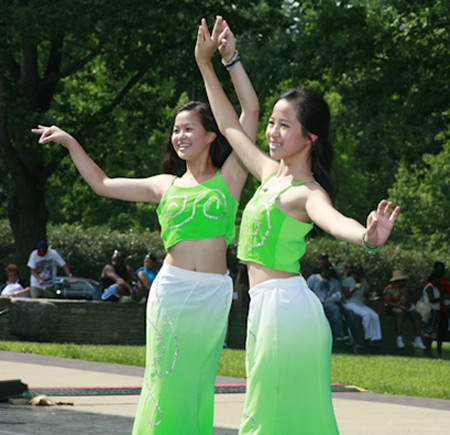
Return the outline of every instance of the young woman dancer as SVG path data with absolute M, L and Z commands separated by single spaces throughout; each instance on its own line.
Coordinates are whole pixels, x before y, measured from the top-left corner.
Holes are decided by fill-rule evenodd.
M 212 66 L 211 58 L 217 45 L 221 51 L 232 36 L 231 29 L 218 17 L 211 37 L 204 19 L 199 28 L 196 49 L 196 59 L 204 80 L 210 103 L 220 129 L 248 169 L 262 183 L 246 207 L 242 221 L 238 257 L 248 263 L 250 283 L 250 304 L 247 343 L 247 392 L 240 434 L 295 434 L 322 435 L 338 433 L 331 400 L 330 378 L 331 332 L 320 303 L 299 273 L 299 259 L 305 251 L 305 237 L 315 224 L 339 239 L 365 246 L 370 251 L 386 242 L 399 210 L 398 206 L 392 213 L 392 203 L 381 200 L 377 209 L 368 215 L 366 228 L 354 220 L 346 217 L 333 208 L 330 198 L 332 190 L 329 174 L 333 152 L 329 138 L 329 109 L 322 97 L 314 91 L 306 89 L 291 90 L 281 96 L 275 105 L 266 130 L 266 137 L 269 143 L 270 157 L 261 152 L 241 128 L 235 112 L 222 89 Z M 236 67 L 240 60 L 235 55 Z
M 219 132 L 208 105 L 198 102 L 190 102 L 179 108 L 175 114 L 170 135 L 166 143 L 166 158 L 163 164 L 164 173 L 144 179 L 110 178 L 99 168 L 72 136 L 55 126 L 49 127 L 41 126 L 31 131 L 40 135 L 40 143 L 56 142 L 65 146 L 80 173 L 98 195 L 130 201 L 145 201 L 159 203 L 157 212 L 162 230 L 161 234 L 167 253 L 164 263 L 152 286 L 147 306 L 147 333 L 146 368 L 142 391 L 132 434 L 176 434 L 211 435 L 213 429 L 214 383 L 225 335 L 232 294 L 232 280 L 227 274 L 226 257 L 227 246 L 234 238 L 234 221 L 240 195 L 248 173 Z M 254 140 L 256 136 L 259 107 L 257 97 L 242 67 L 232 70 L 231 75 L 239 98 L 243 102 L 241 120 L 244 131 Z

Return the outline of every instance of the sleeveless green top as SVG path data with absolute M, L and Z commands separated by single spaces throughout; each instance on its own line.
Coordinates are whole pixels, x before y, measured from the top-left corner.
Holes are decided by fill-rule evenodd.
M 247 204 L 243 212 L 237 257 L 242 260 L 254 262 L 276 270 L 296 273 L 300 271 L 299 259 L 304 255 L 306 248 L 305 236 L 311 231 L 314 225 L 299 221 L 287 215 L 278 208 L 276 200 L 280 195 L 293 186 L 309 183 L 309 180 L 292 184 L 279 192 L 266 192 L 262 184 L 257 190 L 253 197 Z M 266 184 L 274 175 L 266 179 Z
M 161 229 L 161 236 L 166 250 L 180 241 L 211 238 L 223 235 L 228 246 L 235 237 L 235 219 L 238 207 L 238 201 L 231 195 L 225 182 L 218 171 L 215 177 L 200 184 L 189 187 L 177 186 L 173 184 L 177 177 L 175 175 L 171 184 L 164 194 L 157 209 L 157 213 Z

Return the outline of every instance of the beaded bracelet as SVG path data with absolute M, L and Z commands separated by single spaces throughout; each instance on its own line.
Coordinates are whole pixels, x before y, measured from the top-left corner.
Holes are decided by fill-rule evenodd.
M 362 243 L 365 249 L 372 253 L 374 253 L 382 247 L 380 246 L 376 246 L 378 247 L 372 248 L 370 247 L 366 244 L 365 239 L 366 232 L 365 231 L 362 237 Z
M 234 67 L 236 63 L 240 61 L 240 56 L 238 50 L 235 50 L 235 51 L 231 59 L 227 60 L 226 61 L 223 57 L 221 60 L 222 63 L 226 68 L 229 71 Z
M 228 67 L 226 67 L 227 71 L 231 71 L 234 67 L 240 60 L 240 56 L 239 55 L 236 59 L 236 60 L 233 64 Z

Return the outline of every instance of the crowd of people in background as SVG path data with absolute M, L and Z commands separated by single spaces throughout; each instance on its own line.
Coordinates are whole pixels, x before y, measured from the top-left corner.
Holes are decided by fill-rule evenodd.
M 400 350 L 405 349 L 404 328 L 410 325 L 414 334 L 412 346 L 423 351 L 424 357 L 433 357 L 430 346 L 434 340 L 437 344 L 436 358 L 442 357 L 442 342 L 450 339 L 450 285 L 445 273 L 445 265 L 441 262 L 436 262 L 430 275 L 425 278 L 422 291 L 419 297 L 429 304 L 429 314 L 424 316 L 417 307 L 417 299 L 408 288 L 409 276 L 401 270 L 393 270 L 387 284 L 382 288 L 375 288 L 366 280 L 363 267 L 350 260 L 345 262 L 342 273 L 338 273 L 330 261 L 327 252 L 321 252 L 316 265 L 311 268 L 307 282 L 308 286 L 315 294 L 321 302 L 325 313 L 329 321 L 334 341 L 351 343 L 351 337 L 356 340 L 358 348 L 362 347 L 363 343 L 358 343 L 358 335 L 356 325 L 356 317 L 360 318 L 365 345 L 375 348 L 380 347 L 383 341 L 380 317 L 391 316 L 395 322 L 395 347 Z M 248 307 L 249 302 L 248 291 L 249 287 L 246 263 L 240 260 L 237 264 L 231 260 L 230 274 L 234 277 L 234 294 L 233 307 Z
M 442 343 L 447 340 L 450 333 L 450 283 L 446 275 L 445 263 L 436 262 L 431 273 L 425 280 L 420 302 L 427 306 L 425 315 L 416 308 L 416 303 L 412 302 L 407 286 L 408 275 L 400 270 L 394 270 L 388 283 L 382 291 L 373 289 L 365 278 L 363 267 L 349 260 L 344 265 L 343 273 L 339 274 L 330 262 L 327 251 L 319 255 L 317 265 L 313 266 L 307 281 L 308 286 L 320 300 L 331 327 L 334 341 L 347 341 L 351 337 L 357 338 L 355 316 L 360 318 L 366 344 L 371 347 L 379 347 L 382 342 L 380 318 L 388 313 L 395 318 L 396 338 L 396 348 L 401 349 L 405 348 L 403 332 L 405 320 L 409 319 L 414 332 L 413 346 L 424 351 L 424 356 L 432 358 L 431 347 L 433 340 L 437 343 L 436 357 L 442 357 Z M 71 283 L 77 283 L 69 267 L 58 251 L 49 247 L 47 241 L 40 241 L 30 255 L 27 263 L 30 274 L 29 286 L 21 278 L 18 266 L 10 263 L 5 269 L 6 282 L 0 292 L 0 298 L 55 298 L 55 280 L 58 267 L 63 269 Z M 142 266 L 136 269 L 125 262 L 124 254 L 119 250 L 114 250 L 110 262 L 104 266 L 99 279 L 99 300 L 113 302 L 145 302 L 158 272 L 156 255 L 149 251 L 144 257 Z M 248 289 L 249 285 L 246 262 L 237 260 L 230 248 L 227 254 L 228 271 L 234 282 L 233 307 L 248 307 L 249 301 Z
M 350 260 L 345 263 L 343 272 L 339 275 L 331 263 L 326 252 L 319 254 L 317 266 L 312 267 L 307 283 L 309 287 L 321 301 L 336 341 L 347 341 L 351 334 L 356 338 L 355 316 L 360 317 L 366 343 L 370 347 L 380 347 L 382 340 L 380 317 L 390 313 L 395 317 L 396 339 L 396 348 L 401 349 L 405 348 L 403 333 L 405 318 L 410 320 L 415 336 L 412 346 L 424 350 L 424 356 L 431 357 L 431 343 L 437 341 L 437 357 L 442 357 L 442 342 L 448 339 L 450 327 L 449 317 L 450 309 L 450 283 L 445 274 L 445 263 L 436 262 L 430 275 L 426 278 L 420 299 L 428 306 L 426 316 L 416 310 L 416 304 L 412 302 L 407 287 L 408 276 L 402 270 L 394 270 L 389 282 L 381 292 L 373 289 L 364 277 L 364 269 L 360 264 L 356 265 Z M 49 247 L 47 241 L 40 241 L 30 255 L 27 263 L 30 273 L 29 285 L 23 284 L 17 264 L 9 264 L 5 269 L 6 282 L 1 290 L 0 298 L 53 298 L 57 267 L 63 268 L 70 282 L 76 282 L 67 264 L 58 251 Z M 144 256 L 143 265 L 136 269 L 125 262 L 124 254 L 119 250 L 114 250 L 110 262 L 104 266 L 99 279 L 100 301 L 119 302 L 133 301 L 144 303 L 147 299 L 152 284 L 158 273 L 156 254 L 149 252 Z M 248 291 L 249 287 L 248 274 L 245 262 L 237 260 L 236 256 L 229 250 L 227 257 L 229 273 L 234 283 L 233 307 L 248 307 L 249 300 Z M 374 307 L 374 301 L 379 302 Z
M 27 265 L 30 273 L 29 285 L 24 284 L 27 280 L 21 280 L 19 268 L 16 264 L 10 264 L 4 269 L 7 280 L 0 293 L 0 298 L 56 298 L 56 284 L 58 267 L 63 269 L 70 284 L 76 284 L 77 282 L 68 265 L 58 251 L 49 247 L 47 241 L 39 241 L 35 250 L 30 253 Z M 114 250 L 110 262 L 105 265 L 100 273 L 98 289 L 94 289 L 93 298 L 101 301 L 122 302 L 128 301 L 145 302 L 147 298 L 152 284 L 158 272 L 156 255 L 148 251 L 143 260 L 143 265 L 136 270 L 130 265 L 125 262 L 124 254 L 119 250 Z
M 349 339 L 349 335 L 355 336 L 355 316 L 360 318 L 366 344 L 371 347 L 379 347 L 383 340 L 380 317 L 391 315 L 395 320 L 396 339 L 395 344 L 399 350 L 406 347 L 403 334 L 405 319 L 409 319 L 414 333 L 413 347 L 423 350 L 426 357 L 432 357 L 431 346 L 433 340 L 437 341 L 437 357 L 442 357 L 442 342 L 448 340 L 450 328 L 449 316 L 450 308 L 450 288 L 449 281 L 445 274 L 445 264 L 437 261 L 431 274 L 426 278 L 420 300 L 416 302 L 407 287 L 408 275 L 400 270 L 393 270 L 390 280 L 383 289 L 373 289 L 365 278 L 363 267 L 350 261 L 345 263 L 342 275 L 337 279 L 338 274 L 330 262 L 326 252 L 322 252 L 319 256 L 317 265 L 311 269 L 311 274 L 307 281 L 309 287 L 321 301 L 332 330 L 334 340 L 340 341 Z

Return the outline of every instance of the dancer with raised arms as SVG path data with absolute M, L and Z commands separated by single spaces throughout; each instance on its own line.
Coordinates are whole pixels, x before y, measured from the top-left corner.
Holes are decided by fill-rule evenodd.
M 384 200 L 368 216 L 365 227 L 356 221 L 341 214 L 332 205 L 333 188 L 330 172 L 334 149 L 329 139 L 330 115 L 328 105 L 320 94 L 310 89 L 291 89 L 279 97 L 275 104 L 266 129 L 266 138 L 269 144 L 270 157 L 256 147 L 255 141 L 246 134 L 214 71 L 211 59 L 216 48 L 223 52 L 233 34 L 223 18 L 218 17 L 211 35 L 204 19 L 199 27 L 195 53 L 213 112 L 220 129 L 247 168 L 262 184 L 245 208 L 241 226 L 238 257 L 247 262 L 250 281 L 250 303 L 247 340 L 247 391 L 240 434 L 284 434 L 326 435 L 338 433 L 331 398 L 330 378 L 331 332 L 321 304 L 299 273 L 299 260 L 305 252 L 305 237 L 315 224 L 338 239 L 361 245 L 372 252 L 383 245 L 390 235 L 399 208 Z M 240 60 L 236 54 L 234 68 L 238 67 Z
M 56 126 L 39 126 L 31 131 L 40 135 L 39 143 L 56 142 L 66 147 L 78 171 L 97 194 L 116 199 L 159 203 L 157 211 L 161 229 L 161 234 L 167 253 L 164 263 L 152 286 L 147 306 L 147 333 L 146 368 L 141 396 L 133 429 L 134 435 L 155 434 L 170 434 L 211 435 L 213 427 L 214 384 L 227 326 L 232 294 L 232 279 L 227 275 L 226 254 L 227 245 L 234 239 L 235 218 L 242 189 L 247 177 L 247 171 L 218 130 L 208 104 L 194 101 L 181 106 L 175 113 L 169 137 L 166 142 L 166 155 L 163 165 L 163 173 L 143 179 L 111 178 L 90 158 L 76 139 Z M 260 104 L 241 64 L 230 72 L 239 98 L 243 102 L 240 120 L 243 130 L 255 141 Z

